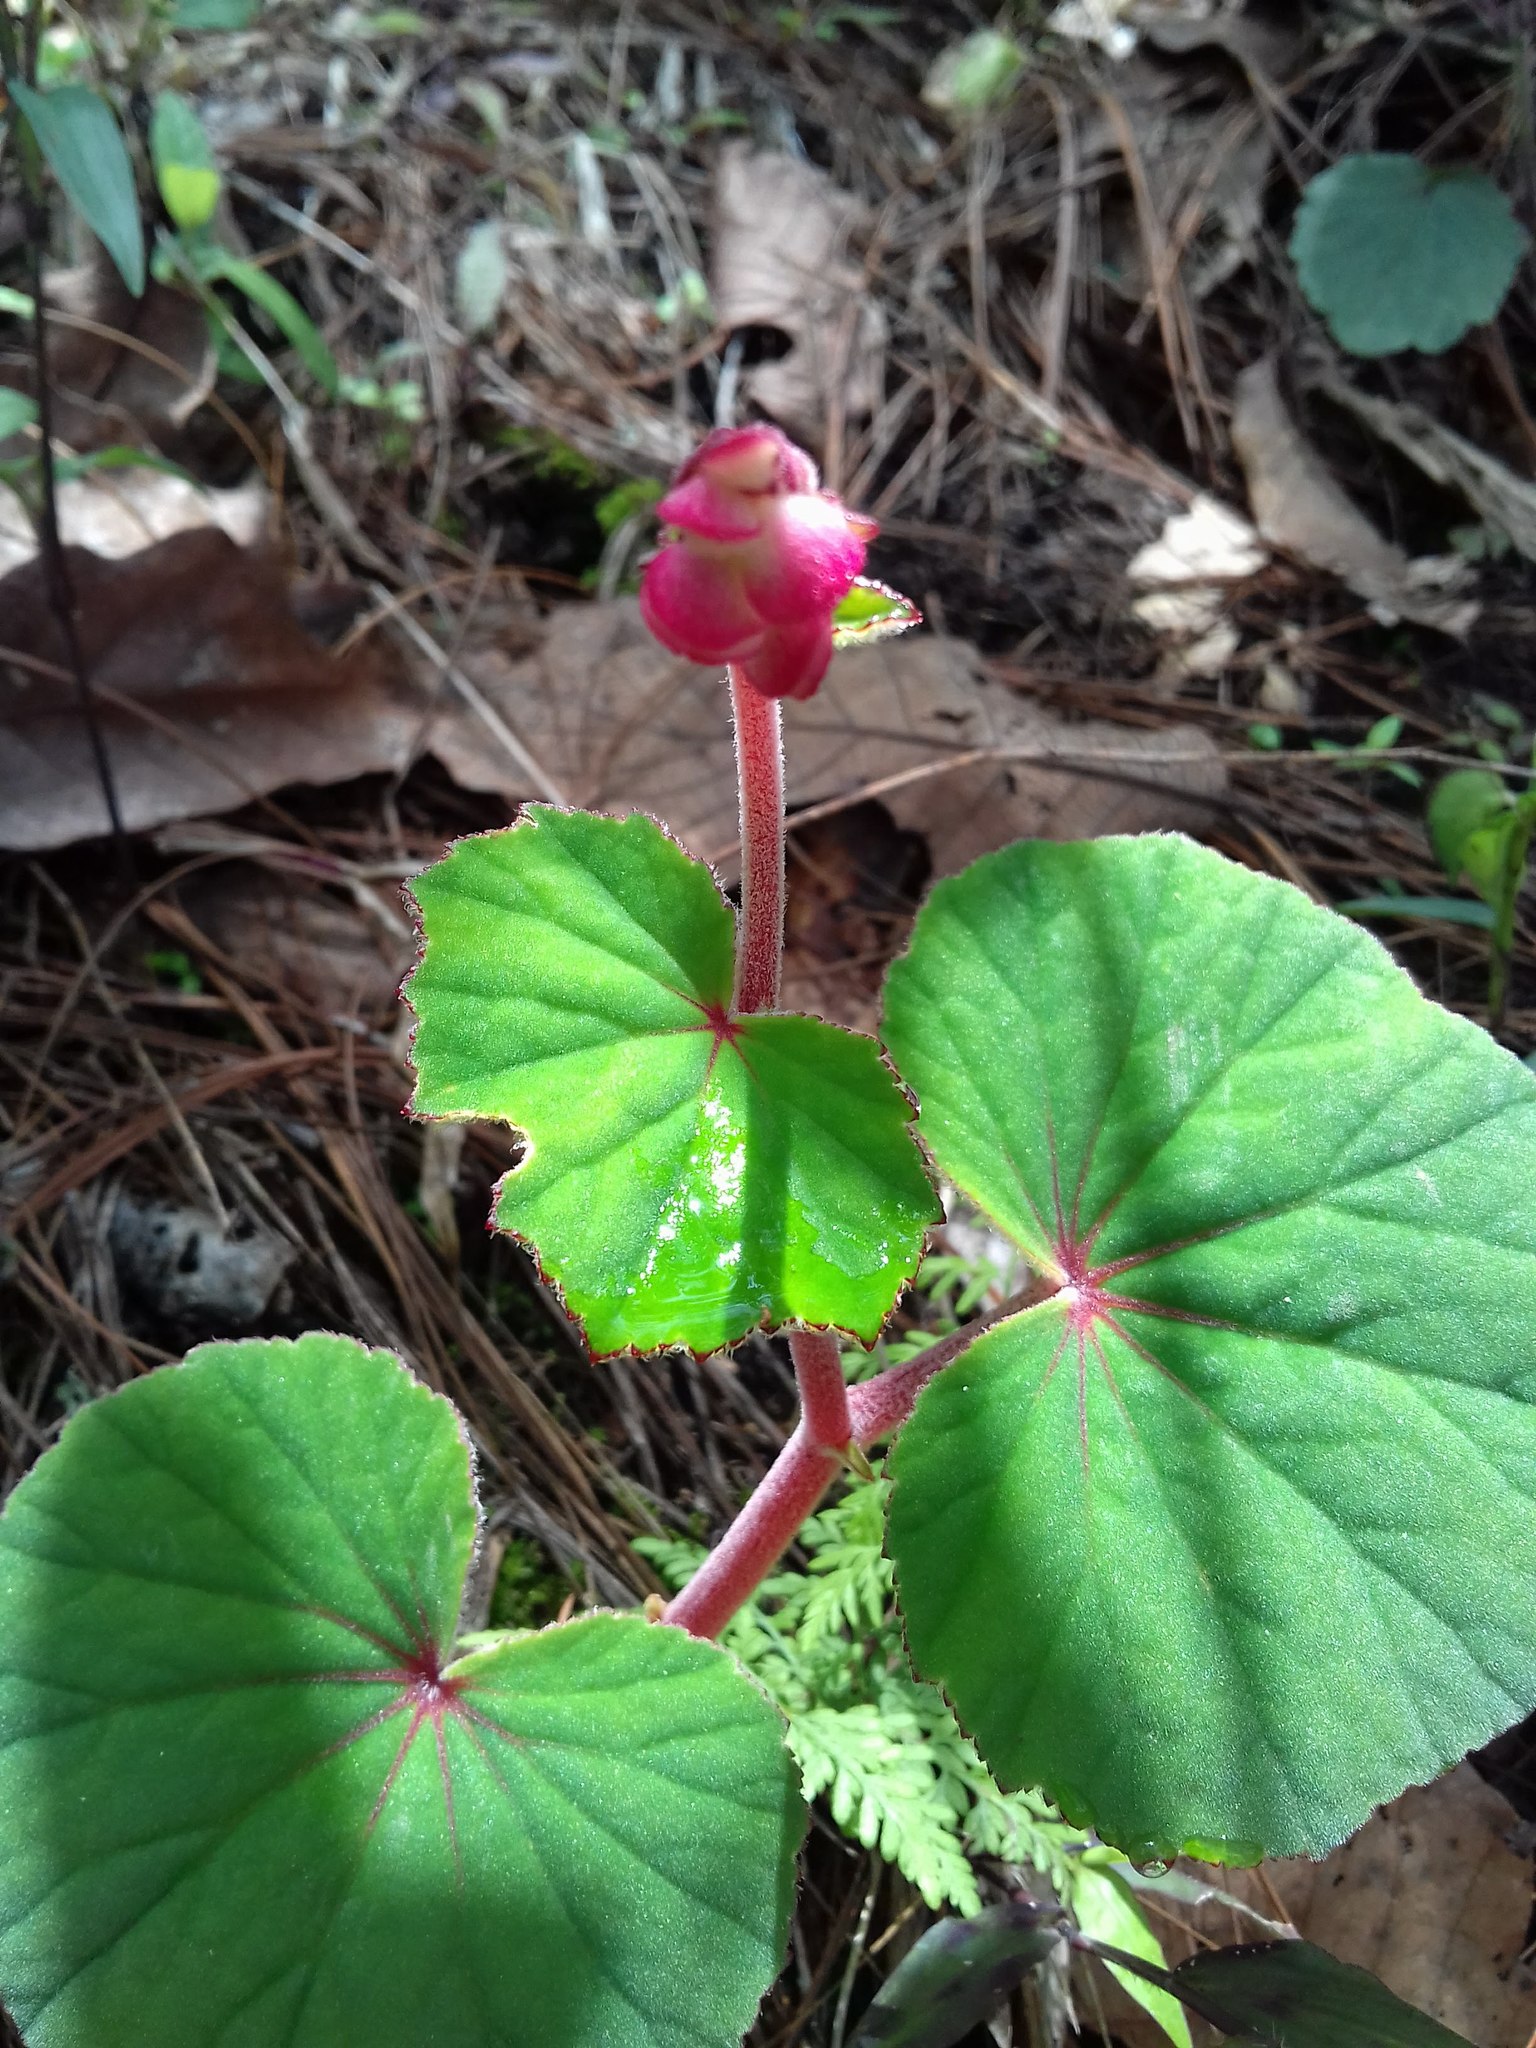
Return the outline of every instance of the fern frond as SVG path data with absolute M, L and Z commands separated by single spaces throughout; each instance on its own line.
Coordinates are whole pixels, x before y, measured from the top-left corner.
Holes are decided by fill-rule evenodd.
M 652 1565 L 657 1574 L 672 1591 L 680 1591 L 698 1570 L 707 1554 L 706 1546 L 692 1540 L 684 1538 L 642 1536 L 632 1539 L 631 1547 Z
M 791 1719 L 789 1740 L 800 1767 L 807 1798 L 826 1794 L 835 1822 L 847 1833 L 897 1866 L 935 1910 L 947 1904 L 968 1915 L 979 1911 L 981 1898 L 959 1833 L 959 1815 L 922 1743 L 904 1740 L 874 1705 L 868 1703 L 839 1710 L 817 1707 Z

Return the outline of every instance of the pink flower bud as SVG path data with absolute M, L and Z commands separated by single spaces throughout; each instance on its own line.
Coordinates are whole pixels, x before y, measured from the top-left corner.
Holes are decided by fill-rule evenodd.
M 875 522 L 848 511 L 834 495 L 819 488 L 818 472 L 808 456 L 771 425 L 715 430 L 688 459 L 656 510 L 675 535 L 648 564 L 641 583 L 640 606 L 649 629 L 671 651 L 699 663 L 735 663 L 751 685 L 765 697 L 810 698 L 825 675 L 833 650 L 832 615 L 860 572 Z

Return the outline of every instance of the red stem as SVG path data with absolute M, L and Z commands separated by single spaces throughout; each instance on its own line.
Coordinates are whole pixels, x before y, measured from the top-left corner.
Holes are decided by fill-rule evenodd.
M 836 1453 L 813 1442 L 802 1420 L 739 1515 L 691 1581 L 665 1609 L 662 1619 L 705 1639 L 715 1637 L 767 1576 L 820 1500 L 840 1466 Z
M 1056 1290 L 1056 1280 L 1046 1280 L 927 1350 L 921 1357 L 850 1390 L 845 1383 L 837 1337 L 826 1330 L 798 1331 L 789 1340 L 803 1412 L 798 1426 L 741 1512 L 684 1590 L 665 1609 L 663 1619 L 703 1638 L 714 1638 L 772 1570 L 835 1477 L 851 1441 L 866 1448 L 904 1423 L 924 1385 L 993 1321 Z M 740 792 L 742 880 L 734 1006 L 737 1015 L 773 1010 L 777 1007 L 783 942 L 785 885 L 783 760 L 779 701 L 762 697 L 733 664 L 730 674 Z
M 742 878 L 734 1012 L 741 1015 L 774 1010 L 778 1003 L 783 940 L 785 888 L 783 759 L 779 700 L 764 697 L 747 682 L 740 668 L 731 666 L 730 677 L 740 796 Z
M 663 1619 L 704 1638 L 716 1636 L 777 1563 L 838 1472 L 842 1461 L 833 1447 L 816 1441 L 803 1418 L 754 1493 L 689 1584 L 665 1609 Z M 937 1343 L 914 1360 L 843 1392 L 853 1441 L 866 1450 L 902 1425 L 926 1384 L 995 1322 L 1054 1294 L 1057 1282 L 1047 1278 Z M 802 1399 L 807 1400 L 807 1377 L 801 1374 Z M 833 1345 L 825 1333 L 805 1333 Z
M 841 1351 L 836 1336 L 828 1331 L 815 1330 L 793 1333 L 788 1341 L 800 1395 L 803 1421 L 813 1443 L 839 1452 L 847 1447 L 852 1433 L 848 1393 L 841 1362 Z

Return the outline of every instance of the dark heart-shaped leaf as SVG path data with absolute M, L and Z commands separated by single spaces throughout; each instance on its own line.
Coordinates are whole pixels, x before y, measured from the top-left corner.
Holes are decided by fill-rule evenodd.
M 1370 936 L 1281 885 L 1171 836 L 1011 848 L 937 887 L 889 984 L 887 1040 L 922 1102 L 920 1128 L 941 1168 L 990 1214 L 1059 1291 L 990 1331 L 926 1390 L 894 1451 L 890 1534 L 911 1647 L 1005 1782 L 1038 1784 L 1141 1862 L 1192 1844 L 1218 1860 L 1326 1850 L 1407 1784 L 1428 1779 L 1536 1703 L 1536 1076 L 1472 1025 L 1427 1002 Z
M 516 828 L 463 841 L 413 884 L 426 944 L 407 991 L 416 1015 L 417 1114 L 502 1119 L 525 1134 L 526 1157 L 499 1187 L 495 1221 L 531 1246 L 597 1354 L 685 1345 L 700 1354 L 727 1345 L 761 1324 L 831 1325 L 871 1341 L 920 1255 L 925 1229 L 939 1214 L 910 1126 L 911 1107 L 873 1042 L 804 1016 L 730 1016 L 733 917 L 711 874 L 644 816 L 616 819 L 531 805 Z
M 475 1528 L 468 1446 L 453 1410 L 390 1358 L 334 1336 L 211 1346 L 84 1409 L 15 1492 L 0 1525 L 0 1991 L 34 2048 L 588 2048 L 734 2048 L 780 1962 L 802 1817 L 777 1711 L 725 1653 L 637 1615 L 598 1614 L 454 1659 L 453 1634 Z

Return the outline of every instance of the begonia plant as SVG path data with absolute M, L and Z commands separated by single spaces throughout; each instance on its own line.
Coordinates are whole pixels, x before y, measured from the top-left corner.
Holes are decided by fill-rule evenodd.
M 1371 936 L 1288 887 L 1174 835 L 1009 847 L 935 887 L 888 979 L 881 1042 L 779 1008 L 784 886 L 780 703 L 817 689 L 837 639 L 912 616 L 859 574 L 871 531 L 772 428 L 710 436 L 660 505 L 671 534 L 645 574 L 643 611 L 669 648 L 728 667 L 742 785 L 741 905 L 655 822 L 527 805 L 513 827 L 461 841 L 418 877 L 414 1115 L 510 1125 L 522 1151 L 497 1191 L 493 1223 L 525 1244 L 593 1354 L 723 1351 L 757 1330 L 786 1333 L 802 1411 L 776 1462 L 691 1582 L 668 1605 L 461 1640 L 461 1604 L 477 1535 L 471 1445 L 455 1411 L 391 1356 L 336 1335 L 210 1345 L 85 1407 L 15 1490 L 0 1527 L 0 1993 L 36 2048 L 729 2048 L 782 1963 L 804 1812 L 776 1708 L 713 1638 L 766 1577 L 842 1468 L 889 1441 L 889 1543 L 914 1666 L 945 1692 L 1002 1784 L 1037 1787 L 1136 1863 L 1322 1853 L 1408 1784 L 1430 1778 L 1536 1703 L 1536 1076 L 1471 1023 L 1428 1002 Z M 1021 1251 L 1033 1277 L 1017 1299 L 915 1358 L 848 1382 L 917 1267 L 944 1183 L 960 1191 Z M 1169 1989 L 1204 2010 L 1243 2010 L 1239 1961 Z

